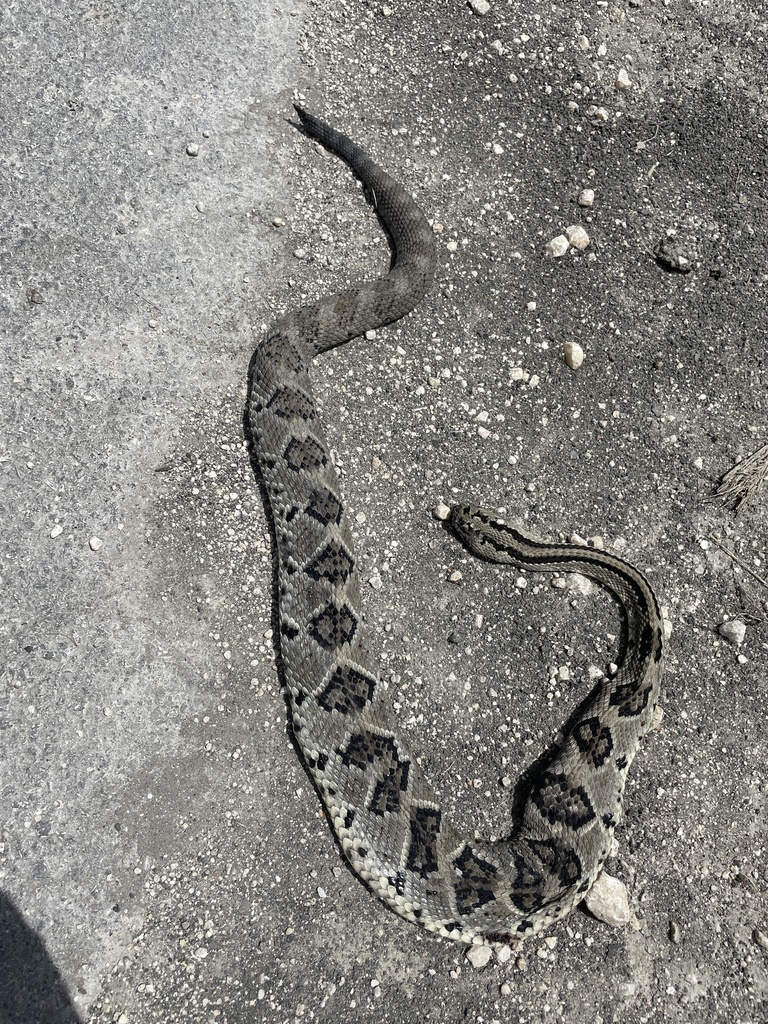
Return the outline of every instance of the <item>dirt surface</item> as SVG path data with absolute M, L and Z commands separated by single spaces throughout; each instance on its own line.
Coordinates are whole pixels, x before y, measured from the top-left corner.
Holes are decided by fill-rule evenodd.
M 768 1019 L 767 544 L 765 495 L 734 512 L 706 500 L 719 476 L 766 437 L 768 189 L 768 21 L 756 4 L 720 1 L 494 2 L 483 16 L 461 3 L 317 3 L 284 11 L 256 3 L 162 12 L 105 1 L 52 9 L 43 26 L 25 0 L 7 7 L 4 17 L 2 301 L 4 434 L 0 463 L 3 670 L 0 676 L 0 1022 L 378 1022 L 721 1021 L 762 1024 Z M 271 541 L 243 435 L 246 372 L 252 347 L 279 312 L 387 268 L 388 245 L 352 174 L 288 124 L 293 97 L 357 140 L 406 184 L 435 225 L 439 267 L 433 292 L 407 320 L 321 359 L 314 374 L 367 576 L 366 603 L 401 726 L 460 825 L 490 836 L 511 827 L 509 787 L 561 727 L 591 676 L 617 656 L 618 614 L 606 596 L 474 563 L 431 513 L 461 495 L 507 510 L 544 538 L 595 537 L 649 574 L 670 624 L 662 726 L 646 739 L 631 774 L 612 872 L 628 885 L 632 922 L 616 930 L 579 911 L 508 957 L 474 969 L 465 951 L 401 921 L 374 899 L 345 867 L 291 740 L 275 667 Z M 571 225 L 583 225 L 591 244 L 553 259 L 545 247 Z M 717 632 L 728 618 L 747 624 L 740 647 Z M 585 350 L 578 371 L 563 361 L 566 341 Z

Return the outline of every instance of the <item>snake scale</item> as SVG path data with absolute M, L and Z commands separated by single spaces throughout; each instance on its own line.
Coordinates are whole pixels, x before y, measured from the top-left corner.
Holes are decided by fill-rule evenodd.
M 265 487 L 276 540 L 280 655 L 295 736 L 340 844 L 354 871 L 397 913 L 445 937 L 469 943 L 498 945 L 536 933 L 569 912 L 591 887 L 605 859 L 620 815 L 626 777 L 657 701 L 662 669 L 662 622 L 657 600 L 644 575 L 622 559 L 591 547 L 536 542 L 484 509 L 464 506 L 452 509 L 452 526 L 467 548 L 480 558 L 538 572 L 576 572 L 592 578 L 616 595 L 625 619 L 626 653 L 617 674 L 603 680 L 578 714 L 563 743 L 532 782 L 512 836 L 492 843 L 461 835 L 448 820 L 401 733 L 389 707 L 361 607 L 360 579 L 349 522 L 310 384 L 309 369 L 314 357 L 367 331 L 396 321 L 414 308 L 432 284 L 435 261 L 433 234 L 426 220 L 408 193 L 348 138 L 297 106 L 305 132 L 348 163 L 365 187 L 391 239 L 395 256 L 388 274 L 287 314 L 269 330 L 253 355 L 249 411 L 251 433 Z

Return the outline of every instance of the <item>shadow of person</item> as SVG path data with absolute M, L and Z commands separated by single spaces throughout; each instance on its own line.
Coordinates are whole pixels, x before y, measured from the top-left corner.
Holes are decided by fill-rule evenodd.
M 21 913 L 10 898 L 0 890 L 0 1024 L 83 1024 L 74 1008 L 58 971 L 48 954 L 44 943 L 34 930 L 27 925 Z

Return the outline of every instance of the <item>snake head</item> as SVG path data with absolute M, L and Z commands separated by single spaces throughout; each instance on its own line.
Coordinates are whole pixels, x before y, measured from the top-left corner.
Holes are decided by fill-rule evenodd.
M 492 547 L 497 526 L 503 522 L 491 510 L 472 504 L 467 503 L 454 505 L 451 510 L 450 523 L 454 532 L 459 539 L 470 552 L 481 558 L 489 558 L 488 549 L 490 544 Z

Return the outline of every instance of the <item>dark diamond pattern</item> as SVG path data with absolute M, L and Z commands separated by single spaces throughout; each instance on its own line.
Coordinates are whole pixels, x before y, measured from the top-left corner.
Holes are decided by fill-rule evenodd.
M 463 853 L 453 861 L 453 867 L 457 877 L 453 884 L 459 914 L 466 915 L 495 900 L 494 889 L 498 873 L 495 867 L 478 856 L 467 846 Z
M 625 683 L 616 687 L 610 698 L 610 706 L 618 706 L 618 716 L 623 717 L 633 717 L 641 713 L 647 707 L 652 691 L 652 685 L 648 685 L 645 689 L 639 690 L 635 683 Z
M 284 419 L 299 418 L 305 421 L 312 421 L 315 416 L 315 408 L 311 398 L 302 389 L 283 385 L 276 388 L 267 404 L 267 408 L 276 415 Z
M 440 831 L 441 814 L 440 810 L 423 807 L 417 807 L 412 811 L 410 823 L 411 839 L 406 868 L 424 878 L 438 870 L 437 849 L 437 842 Z
M 566 776 L 546 771 L 542 776 L 539 784 L 532 794 L 532 800 L 544 818 L 552 824 L 562 823 L 573 829 L 578 829 L 595 818 L 595 813 L 585 789 L 581 786 L 570 786 Z
M 284 451 L 284 460 L 290 469 L 297 472 L 316 471 L 324 467 L 327 461 L 327 457 L 324 449 L 320 443 L 310 436 L 304 439 L 292 438 Z
M 318 702 L 323 709 L 329 712 L 337 712 L 345 715 L 360 712 L 372 700 L 376 685 L 376 679 L 351 667 L 343 666 L 336 666 L 328 682 L 318 698 Z
M 325 649 L 337 649 L 350 643 L 354 637 L 357 627 L 357 619 L 349 606 L 345 602 L 339 609 L 333 604 L 328 605 L 324 610 L 316 615 L 310 620 L 309 631 L 310 636 L 321 646 Z
M 341 542 L 334 540 L 325 545 L 321 552 L 311 559 L 306 565 L 304 570 L 312 579 L 319 580 L 324 577 L 333 583 L 344 583 L 352 573 L 355 565 L 353 556 Z
M 343 513 L 343 507 L 339 499 L 329 490 L 325 488 L 317 488 L 311 493 L 305 509 L 306 513 L 326 527 L 332 523 L 339 524 Z
M 602 726 L 597 716 L 583 721 L 576 726 L 573 733 L 574 740 L 581 751 L 594 768 L 600 768 L 609 757 L 613 750 L 613 743 L 610 728 Z

